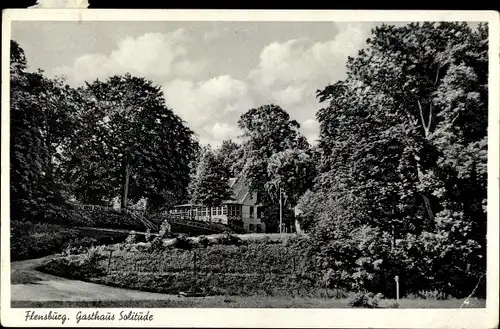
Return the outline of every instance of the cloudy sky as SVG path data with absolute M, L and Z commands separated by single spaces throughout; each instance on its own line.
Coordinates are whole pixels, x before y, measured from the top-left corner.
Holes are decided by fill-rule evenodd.
M 198 135 L 201 142 L 217 145 L 223 140 L 236 138 L 240 132 L 237 126 L 237 121 L 241 114 L 251 108 L 270 103 L 279 105 L 301 124 L 301 131 L 313 143 L 319 134 L 315 115 L 320 106 L 315 96 L 315 91 L 334 81 L 344 78 L 347 56 L 355 55 L 364 45 L 370 31 L 376 24 L 370 23 L 298 22 L 14 22 L 12 26 L 12 38 L 18 42 L 25 51 L 31 70 L 42 68 L 49 76 L 64 75 L 70 84 L 77 86 L 87 81 L 127 72 L 150 79 L 163 88 L 167 105 L 183 118 Z

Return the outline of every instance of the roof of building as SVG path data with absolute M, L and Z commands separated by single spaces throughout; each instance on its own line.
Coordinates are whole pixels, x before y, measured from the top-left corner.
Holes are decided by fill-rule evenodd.
M 228 182 L 229 186 L 232 190 L 232 199 L 227 200 L 223 203 L 228 204 L 242 204 L 250 193 L 248 184 L 241 175 L 237 177 L 229 178 Z M 195 207 L 203 205 L 199 205 L 190 203 L 185 203 L 187 204 L 175 205 L 174 208 L 189 207 Z
M 228 200 L 228 202 L 241 203 L 243 203 L 247 197 L 249 193 L 249 186 L 248 184 L 242 176 L 239 176 L 235 178 L 231 178 L 229 181 L 229 185 L 232 189 L 233 195 L 233 200 Z

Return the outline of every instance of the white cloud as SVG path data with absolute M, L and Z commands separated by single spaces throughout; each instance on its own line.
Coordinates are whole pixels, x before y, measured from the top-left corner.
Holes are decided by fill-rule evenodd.
M 214 142 L 215 141 L 221 141 L 229 139 L 235 139 L 240 133 L 239 129 L 237 127 L 230 125 L 227 123 L 222 123 L 216 122 L 213 126 L 210 132 L 212 134 Z
M 234 139 L 240 132 L 237 126 L 238 118 L 250 108 L 271 103 L 279 104 L 290 114 L 291 118 L 301 122 L 301 131 L 312 144 L 318 137 L 318 122 L 312 118 L 320 107 L 316 97 L 316 90 L 324 87 L 329 83 L 345 77 L 347 57 L 356 55 L 357 51 L 363 47 L 366 39 L 369 35 L 369 26 L 365 24 L 343 24 L 338 24 L 338 33 L 330 40 L 314 42 L 306 38 L 302 38 L 270 43 L 261 50 L 258 65 L 247 74 L 245 81 L 231 77 L 230 73 L 205 80 L 199 81 L 200 72 L 209 73 L 204 71 L 208 61 L 191 59 L 189 51 L 191 43 L 196 42 L 181 29 L 166 34 L 148 33 L 135 38 L 129 37 L 118 43 L 113 51 L 107 54 L 86 54 L 77 58 L 72 65 L 58 68 L 53 73 L 66 75 L 70 83 L 80 83 L 86 80 L 103 79 L 111 75 L 128 72 L 159 82 L 162 86 L 168 106 L 178 113 L 199 136 L 201 143 L 209 143 L 215 146 L 225 139 Z M 198 41 L 215 42 L 225 31 L 215 28 L 198 34 Z
M 301 124 L 301 131 L 311 144 L 315 144 L 317 139 L 318 139 L 319 133 L 319 122 L 314 119 L 306 119 L 308 120 L 304 120 Z
M 239 130 L 237 126 L 237 121 L 242 114 L 255 105 L 249 93 L 247 82 L 235 79 L 227 75 L 222 75 L 206 81 L 195 82 L 177 79 L 164 84 L 163 87 L 167 104 L 170 107 L 184 119 L 194 131 L 198 133 L 201 143 L 210 143 L 214 145 L 219 144 L 222 140 L 234 138 L 239 134 Z
M 186 45 L 190 40 L 183 29 L 179 29 L 167 34 L 157 33 L 147 33 L 136 38 L 128 37 L 121 41 L 109 55 L 99 54 L 86 54 L 77 58 L 71 66 L 65 66 L 54 69 L 53 73 L 57 75 L 63 75 L 67 77 L 70 83 L 80 84 L 84 81 L 93 80 L 97 78 L 104 79 L 115 74 L 122 74 L 129 72 L 134 75 L 144 76 L 149 78 L 158 77 L 177 77 L 194 76 L 200 72 L 206 63 L 202 61 L 195 61 L 187 59 L 188 51 Z
M 260 54 L 260 61 L 257 69 L 251 71 L 248 77 L 258 84 L 267 87 L 275 87 L 282 88 L 291 84 L 300 84 L 311 80 L 315 81 L 320 79 L 325 81 L 342 78 L 346 70 L 345 66 L 348 56 L 356 55 L 357 51 L 364 45 L 369 31 L 365 25 L 353 24 L 339 24 L 340 30 L 333 40 L 313 43 L 306 39 L 295 39 L 282 43 L 274 42 L 265 47 Z
M 280 89 L 276 91 L 270 91 L 273 97 L 281 106 L 288 107 L 293 106 L 300 103 L 303 99 L 306 88 L 306 84 L 302 84 L 298 85 L 291 85 L 283 89 Z
M 311 113 L 316 113 L 320 106 L 316 98 L 316 91 L 323 88 L 331 82 L 345 78 L 347 60 L 348 56 L 355 56 L 360 49 L 365 46 L 366 39 L 369 37 L 371 25 L 354 23 L 337 23 L 339 30 L 333 39 L 320 42 L 314 42 L 305 38 L 294 39 L 283 42 L 274 42 L 264 47 L 260 54 L 259 63 L 256 69 L 249 72 L 248 76 L 253 88 L 262 100 L 269 100 L 281 106 L 294 118 L 302 122 L 301 130 L 312 144 L 317 139 L 319 127 L 316 121 L 310 118 Z
M 305 129 L 316 129 L 319 125 L 319 123 L 314 119 L 308 119 L 303 122 L 302 122 L 301 126 Z

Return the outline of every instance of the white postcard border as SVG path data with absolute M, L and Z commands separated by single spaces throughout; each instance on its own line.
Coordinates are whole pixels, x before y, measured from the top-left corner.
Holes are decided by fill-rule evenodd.
M 1 184 L 2 188 L 1 212 L 2 216 L 1 225 L 1 323 L 5 326 L 21 326 L 32 327 L 61 325 L 52 321 L 24 322 L 26 309 L 10 308 L 9 187 L 9 54 L 12 21 L 242 21 L 334 21 L 343 22 L 382 21 L 386 22 L 411 21 L 484 21 L 489 23 L 489 91 L 488 180 L 488 201 L 487 292 L 486 309 L 389 309 L 379 310 L 357 309 L 137 309 L 50 309 L 59 313 L 66 313 L 70 320 L 63 326 L 75 326 L 76 312 L 81 311 L 119 312 L 123 310 L 148 311 L 155 317 L 151 322 L 105 321 L 87 321 L 77 326 L 220 327 L 265 327 L 338 328 L 342 327 L 429 328 L 492 328 L 498 326 L 499 288 L 498 262 L 499 238 L 499 124 L 500 84 L 499 59 L 500 14 L 494 11 L 347 11 L 249 10 L 107 10 L 85 9 L 8 9 L 3 12 L 2 43 L 2 156 Z M 49 309 L 34 309 L 41 312 Z

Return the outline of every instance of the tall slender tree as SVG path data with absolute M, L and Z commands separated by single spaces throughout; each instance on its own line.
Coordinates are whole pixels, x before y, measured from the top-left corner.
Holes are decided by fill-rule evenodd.
M 295 120 L 291 119 L 288 113 L 280 107 L 273 104 L 251 109 L 241 116 L 238 124 L 242 132 L 242 144 L 243 154 L 240 159 L 240 165 L 242 169 L 242 174 L 248 182 L 251 191 L 257 195 L 257 199 L 260 205 L 262 210 L 261 214 L 268 230 L 276 230 L 279 216 L 279 212 L 278 199 L 274 198 L 270 190 L 266 188 L 275 177 L 269 177 L 272 172 L 268 172 L 268 167 L 270 160 L 273 155 L 286 150 L 309 150 L 310 147 L 305 137 L 300 134 L 299 130 L 300 126 Z M 290 213 L 289 208 L 285 212 Z
M 190 186 L 191 202 L 196 205 L 200 204 L 209 208 L 209 216 L 211 222 L 211 208 L 219 206 L 225 201 L 230 200 L 232 196 L 228 181 L 230 175 L 221 158 L 216 156 L 215 152 L 210 149 L 206 149 L 197 167 L 196 174 Z

